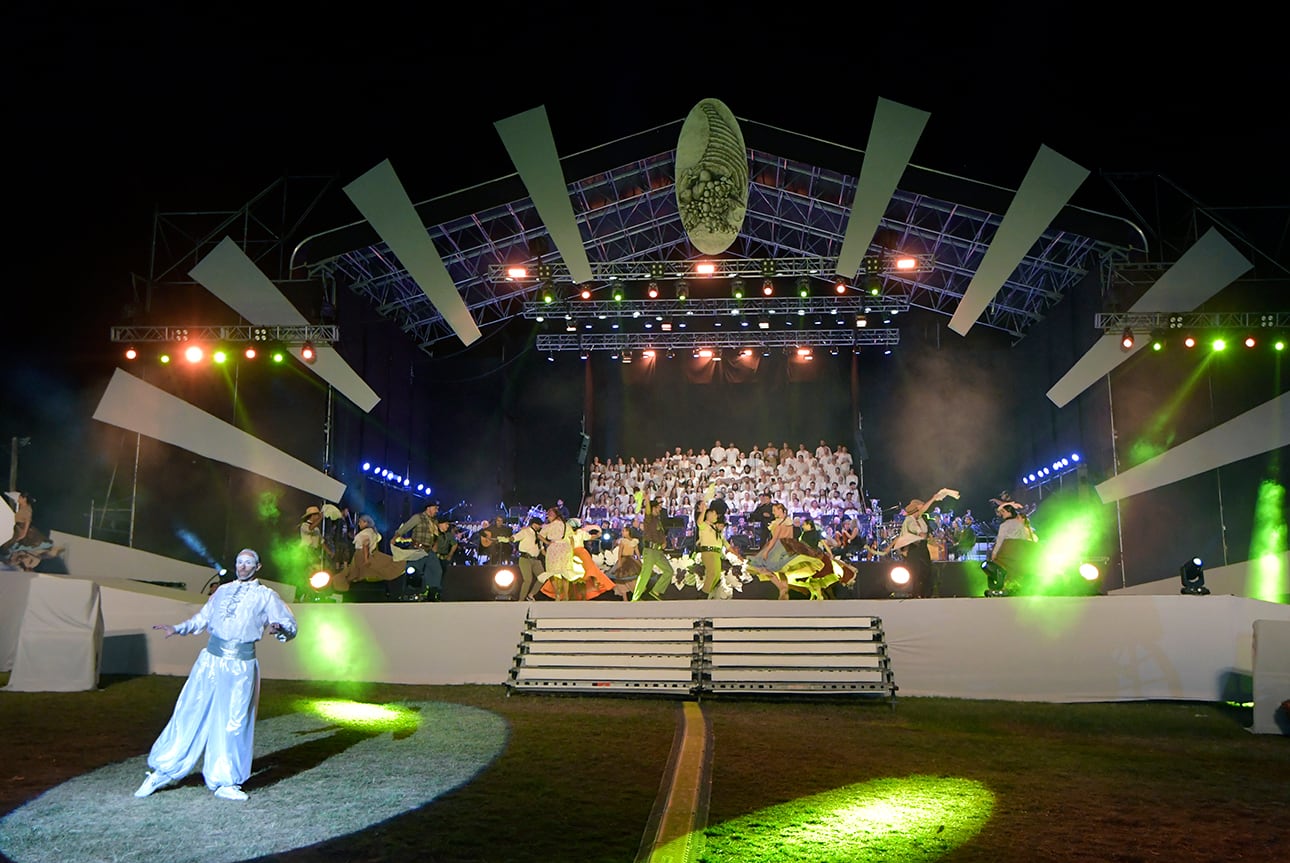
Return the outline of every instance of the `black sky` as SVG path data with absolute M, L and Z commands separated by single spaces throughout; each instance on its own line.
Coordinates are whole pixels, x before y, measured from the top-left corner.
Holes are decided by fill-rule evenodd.
M 920 7 L 796 3 L 758 6 L 676 2 L 627 6 L 530 4 L 157 4 L 65 5 L 23 1 L 11 9 L 11 251 L 17 265 L 9 303 L 14 320 L 60 321 L 57 331 L 42 325 L 10 326 L 10 347 L 22 357 L 59 349 L 62 334 L 105 340 L 130 295 L 131 273 L 145 273 L 153 210 L 234 210 L 285 174 L 331 174 L 345 182 L 389 157 L 416 201 L 512 172 L 493 122 L 544 104 L 563 154 L 681 119 L 700 98 L 720 97 L 738 117 L 861 149 L 879 96 L 932 112 L 914 162 L 1014 189 L 1041 143 L 1093 170 L 1163 172 L 1210 205 L 1284 204 L 1290 197 L 1281 129 L 1288 76 L 1276 24 L 1253 13 L 1222 20 L 1181 11 L 1165 16 L 1083 4 L 1010 4 L 969 13 Z

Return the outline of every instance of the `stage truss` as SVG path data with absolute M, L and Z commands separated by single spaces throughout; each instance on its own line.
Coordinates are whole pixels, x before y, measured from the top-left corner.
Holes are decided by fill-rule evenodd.
M 668 262 L 674 276 L 697 258 L 679 218 L 673 189 L 674 149 L 569 183 L 570 194 L 592 268 L 607 280 L 591 287 L 601 289 L 620 271 L 654 276 L 650 264 Z M 750 193 L 743 231 L 723 259 L 757 261 L 795 258 L 820 260 L 826 270 L 811 274 L 817 293 L 828 290 L 842 241 L 858 178 L 790 160 L 755 149 L 750 151 Z M 909 272 L 881 267 L 882 296 L 897 297 L 909 306 L 952 316 L 1003 217 L 998 214 L 899 189 L 890 201 L 866 260 L 883 260 L 898 252 L 916 256 L 920 265 Z M 499 276 L 505 266 L 524 265 L 534 272 L 541 261 L 531 250 L 547 246 L 547 231 L 529 198 L 520 198 L 426 228 L 478 327 L 485 331 L 527 313 L 525 305 L 537 301 L 542 281 L 509 281 Z M 1045 232 L 980 317 L 979 324 L 1019 339 L 1092 270 L 1104 274 L 1129 254 L 1129 247 L 1054 228 Z M 310 275 L 366 298 L 381 315 L 396 322 L 426 353 L 455 334 L 383 242 L 337 254 L 310 264 Z M 750 293 L 761 287 L 754 277 L 748 286 Z

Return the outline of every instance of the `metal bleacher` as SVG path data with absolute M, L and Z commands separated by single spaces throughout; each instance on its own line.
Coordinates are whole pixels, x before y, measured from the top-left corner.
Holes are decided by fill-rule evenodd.
M 879 617 L 776 617 L 592 618 L 529 615 L 506 684 L 511 692 L 626 694 L 631 693 L 696 698 L 720 694 L 846 694 L 887 699 L 894 708 L 897 691 L 881 621 Z

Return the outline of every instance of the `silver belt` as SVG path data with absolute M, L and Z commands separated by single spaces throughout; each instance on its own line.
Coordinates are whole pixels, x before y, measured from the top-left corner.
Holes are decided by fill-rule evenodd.
M 210 635 L 206 651 L 219 658 L 246 660 L 255 659 L 256 655 L 254 642 L 240 642 L 222 639 L 214 635 Z

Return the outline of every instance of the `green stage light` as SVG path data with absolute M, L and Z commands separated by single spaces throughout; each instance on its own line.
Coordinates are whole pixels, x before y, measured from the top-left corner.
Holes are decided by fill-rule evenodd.
M 1213 340 L 1211 344 L 1212 349 L 1217 352 L 1225 350 L 1227 346 L 1227 343 L 1225 339 L 1220 337 Z
M 224 364 L 227 360 L 227 354 L 223 349 L 218 349 L 212 355 L 212 361 L 217 364 Z
M 1275 350 L 1279 352 L 1284 351 L 1285 347 L 1285 343 L 1284 339 L 1279 339 L 1274 342 L 1273 346 Z
M 159 357 L 159 362 L 163 365 L 171 363 L 171 356 L 167 353 L 162 353 Z
M 275 351 L 272 356 L 273 363 L 282 363 L 285 359 L 285 354 L 281 351 Z

